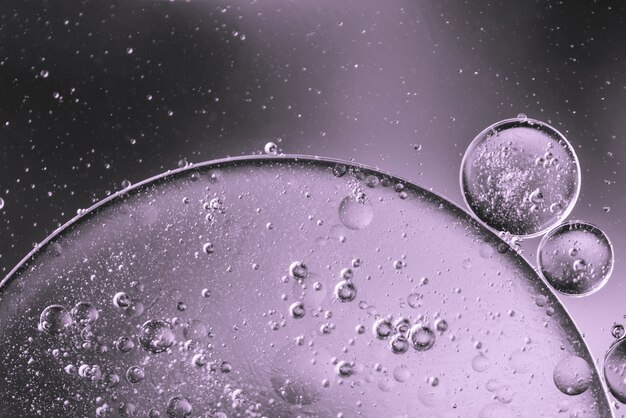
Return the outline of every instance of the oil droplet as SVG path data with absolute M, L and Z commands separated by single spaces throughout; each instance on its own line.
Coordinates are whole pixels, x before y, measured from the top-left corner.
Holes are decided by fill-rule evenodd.
M 339 217 L 342 223 L 348 228 L 354 230 L 359 230 L 368 226 L 372 221 L 374 214 L 374 210 L 370 201 L 366 198 L 364 194 L 359 194 L 356 196 L 346 196 L 341 202 L 339 208 Z
M 582 358 L 575 356 L 571 356 L 561 360 L 556 366 L 553 375 L 554 382 L 559 390 L 563 393 L 569 395 L 578 395 L 586 391 L 591 384 L 592 376 L 592 369 L 588 363 Z
M 572 147 L 563 135 L 545 123 L 524 117 L 501 121 L 487 128 L 476 137 L 465 152 L 461 167 L 461 186 L 466 203 L 472 212 L 488 226 L 498 231 L 506 231 L 519 236 L 536 236 L 555 226 L 569 214 L 576 202 L 580 186 L 580 169 L 577 157 Z
M 614 259 L 612 246 L 607 236 L 596 226 L 580 221 L 565 222 L 551 231 L 543 238 L 539 246 L 537 258 L 540 273 L 553 288 L 562 294 L 580 296 L 589 295 L 601 289 L 607 282 L 612 272 Z

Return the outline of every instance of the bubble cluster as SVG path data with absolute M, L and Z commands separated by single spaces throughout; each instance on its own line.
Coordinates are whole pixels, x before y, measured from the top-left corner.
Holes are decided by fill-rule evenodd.
M 546 231 L 563 220 L 569 214 L 576 202 L 580 186 L 580 169 L 577 157 L 572 147 L 563 135 L 545 123 L 524 117 L 504 120 L 487 128 L 476 137 L 465 152 L 461 168 L 461 188 L 468 207 L 480 220 L 493 229 L 521 236 L 536 236 Z
M 572 221 L 561 224 L 543 237 L 538 249 L 537 260 L 540 273 L 551 286 L 559 292 L 568 295 L 583 296 L 592 294 L 601 289 L 609 279 L 613 268 L 614 259 L 612 246 L 608 238 L 597 226 L 581 221 Z

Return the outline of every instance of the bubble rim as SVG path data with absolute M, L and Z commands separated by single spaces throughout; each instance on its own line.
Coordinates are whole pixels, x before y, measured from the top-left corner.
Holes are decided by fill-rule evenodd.
M 611 276 L 614 268 L 615 261 L 614 257 L 615 255 L 612 242 L 606 233 L 596 225 L 586 221 L 580 220 L 567 220 L 557 225 L 546 233 L 542 238 L 538 245 L 536 255 L 537 271 L 542 280 L 553 290 L 558 294 L 574 298 L 580 298 L 592 295 L 604 288 Z M 605 239 L 610 251 L 611 257 L 611 263 L 608 271 L 598 287 L 587 292 L 578 294 L 574 293 L 568 293 L 562 292 L 551 285 L 551 284 L 544 275 L 540 260 L 542 248 L 547 241 L 553 237 L 556 232 L 562 228 L 575 225 L 582 226 L 589 229 L 598 231 Z
M 509 123 L 520 122 L 539 125 L 553 132 L 564 144 L 567 151 L 571 152 L 576 166 L 576 187 L 573 198 L 569 204 L 554 223 L 538 231 L 528 234 L 510 234 L 523 238 L 534 238 L 545 234 L 565 220 L 572 212 L 579 198 L 581 188 L 582 178 L 580 162 L 573 146 L 562 133 L 549 124 L 539 120 L 526 117 L 516 117 L 501 120 L 488 126 L 475 136 L 473 140 L 468 144 L 462 158 L 459 173 L 459 182 L 461 194 L 469 213 L 483 225 L 490 230 L 496 233 L 509 232 L 497 230 L 489 225 L 475 213 L 468 201 L 463 185 L 464 183 L 464 168 L 468 163 L 468 151 L 474 148 L 479 141 L 490 131 L 494 130 L 502 125 Z
M 619 394 L 616 394 L 608 384 L 607 379 L 606 370 L 607 364 L 607 360 L 610 354 L 617 348 L 620 343 L 626 343 L 626 338 L 622 337 L 613 341 L 606 353 L 603 360 L 602 371 L 602 378 L 603 384 L 607 386 L 607 391 L 617 400 L 621 403 L 626 403 L 626 397 Z

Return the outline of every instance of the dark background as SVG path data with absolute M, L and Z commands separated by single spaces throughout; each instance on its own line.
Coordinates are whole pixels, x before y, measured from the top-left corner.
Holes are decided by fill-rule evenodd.
M 388 170 L 462 203 L 457 174 L 464 149 L 479 131 L 496 121 L 523 113 L 552 124 L 571 140 L 584 168 L 581 196 L 571 218 L 582 218 L 603 227 L 615 245 L 616 265 L 612 279 L 604 289 L 589 298 L 563 300 L 590 343 L 594 356 L 600 359 L 611 340 L 609 328 L 626 314 L 621 254 L 626 246 L 626 228 L 622 221 L 626 202 L 624 129 L 626 125 L 626 38 L 626 2 L 488 1 L 376 1 L 372 0 L 260 1 L 6 1 L 0 3 L 0 195 L 6 203 L 0 211 L 0 276 L 4 276 L 38 242 L 77 213 L 119 188 L 124 180 L 135 182 L 178 166 L 180 160 L 193 162 L 261 152 L 266 141 L 276 141 L 284 153 L 321 155 L 349 159 Z M 534 263 L 537 240 L 524 242 L 524 254 Z

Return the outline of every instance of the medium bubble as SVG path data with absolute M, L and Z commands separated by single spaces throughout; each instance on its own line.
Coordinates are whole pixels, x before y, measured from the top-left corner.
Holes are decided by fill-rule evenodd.
M 66 308 L 60 305 L 50 305 L 43 310 L 40 316 L 40 320 L 39 325 L 43 331 L 51 335 L 57 335 L 62 333 L 73 324 L 72 315 L 66 309 Z
M 173 418 L 185 418 L 190 416 L 193 412 L 193 408 L 188 398 L 180 396 L 170 398 L 168 405 L 167 412 L 168 417 Z
M 620 402 L 626 404 L 626 339 L 620 339 L 613 344 L 606 355 L 604 363 L 604 378 L 611 394 Z
M 421 351 L 425 351 L 430 349 L 434 345 L 435 341 L 435 334 L 431 328 L 419 323 L 411 327 L 409 334 L 410 339 L 411 343 L 416 350 Z
M 144 370 L 140 367 L 136 366 L 132 366 L 127 369 L 126 376 L 128 382 L 133 383 L 137 383 L 141 382 L 144 378 L 145 374 Z
M 131 305 L 132 302 L 130 296 L 124 292 L 119 292 L 114 295 L 113 300 L 113 304 L 117 307 L 122 309 L 127 308 Z
M 134 343 L 130 338 L 126 337 L 121 337 L 116 340 L 115 345 L 118 350 L 123 353 L 126 353 L 130 351 L 134 348 Z
M 90 303 L 86 302 L 79 302 L 72 308 L 71 313 L 74 320 L 78 325 L 83 326 L 87 326 L 91 324 L 97 320 L 99 316 L 98 310 Z
M 374 211 L 373 207 L 370 201 L 362 193 L 355 196 L 351 195 L 344 198 L 341 202 L 339 208 L 339 217 L 342 223 L 348 228 L 355 230 L 359 230 L 368 226 L 373 219 Z
M 620 324 L 614 324 L 611 331 L 612 336 L 617 339 L 624 337 L 625 333 L 624 325 Z
M 139 339 L 142 346 L 145 350 L 154 353 L 160 353 L 171 347 L 175 340 L 175 336 L 169 323 L 159 320 L 149 320 L 142 325 L 139 335 Z
M 335 286 L 335 294 L 337 299 L 341 302 L 350 302 L 354 300 L 357 294 L 357 290 L 355 286 L 350 280 L 344 280 L 340 282 Z
M 586 391 L 591 384 L 592 376 L 592 369 L 588 362 L 581 358 L 576 356 L 570 356 L 560 361 L 555 368 L 553 374 L 554 383 L 561 392 L 568 395 L 578 395 Z
M 299 319 L 304 317 L 306 313 L 306 311 L 303 303 L 301 302 L 295 302 L 290 306 L 289 311 L 292 317 L 296 319 Z
M 467 205 L 476 216 L 493 229 L 521 236 L 533 236 L 541 234 L 560 222 L 569 214 L 576 202 L 580 186 L 580 169 L 577 157 L 572 147 L 563 135 L 550 126 L 540 121 L 524 118 L 518 118 L 501 121 L 487 128 L 476 137 L 465 152 L 461 169 L 461 186 Z
M 378 338 L 383 339 L 389 337 L 392 333 L 394 329 L 392 324 L 390 320 L 386 318 L 381 318 L 374 323 L 373 328 L 374 333 Z
M 580 221 L 573 221 L 564 223 L 551 231 L 543 238 L 539 246 L 537 258 L 540 273 L 549 284 L 560 293 L 568 295 L 583 296 L 591 294 L 599 290 L 605 285 L 611 274 L 614 260 L 612 246 L 607 236 L 597 227 L 588 223 Z
M 269 155 L 277 155 L 278 151 L 278 147 L 276 143 L 272 142 L 269 142 L 265 144 L 264 148 L 264 152 Z
M 296 261 L 291 264 L 289 268 L 289 272 L 292 278 L 299 280 L 301 280 L 305 279 L 308 275 L 308 269 L 305 263 L 300 261 Z
M 390 347 L 393 353 L 397 354 L 401 354 L 407 352 L 409 347 L 409 343 L 407 337 L 404 335 L 398 334 L 394 335 L 390 341 Z

